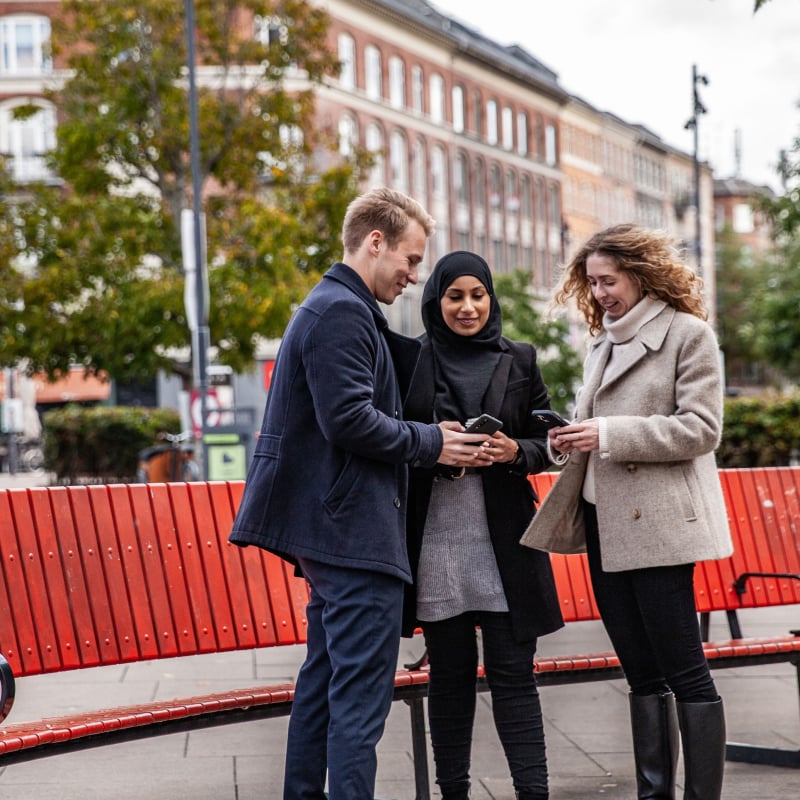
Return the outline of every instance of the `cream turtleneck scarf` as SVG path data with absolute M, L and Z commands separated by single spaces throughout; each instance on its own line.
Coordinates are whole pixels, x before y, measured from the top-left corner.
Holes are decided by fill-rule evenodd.
M 603 372 L 601 385 L 605 384 L 615 377 L 619 368 L 620 356 L 634 339 L 642 326 L 657 316 L 668 305 L 663 301 L 645 296 L 621 318 L 613 319 L 605 315 L 603 325 L 608 339 L 613 346 Z M 595 504 L 595 493 L 594 470 L 597 457 L 607 458 L 609 449 L 606 418 L 598 417 L 599 447 L 590 453 L 583 485 L 583 499 Z

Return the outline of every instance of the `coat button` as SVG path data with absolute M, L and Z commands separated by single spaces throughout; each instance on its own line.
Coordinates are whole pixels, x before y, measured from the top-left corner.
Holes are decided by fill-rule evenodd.
M 632 517 L 635 519 L 640 519 L 641 517 L 641 510 L 637 508 L 635 509 L 634 509 L 632 513 Z
M 401 506 L 401 501 L 399 497 L 395 497 L 393 502 L 395 507 L 399 509 Z
M 635 473 L 637 470 L 637 465 L 634 463 L 631 463 L 627 464 L 626 468 L 629 473 Z

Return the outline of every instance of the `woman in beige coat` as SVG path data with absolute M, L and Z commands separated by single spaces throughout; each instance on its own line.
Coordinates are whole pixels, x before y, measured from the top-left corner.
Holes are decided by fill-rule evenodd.
M 694 562 L 728 556 L 733 550 L 713 452 L 718 444 L 722 425 L 722 384 L 717 343 L 708 323 L 700 290 L 703 283 L 681 261 L 670 240 L 659 233 L 631 225 L 618 225 L 592 236 L 568 266 L 555 301 L 575 300 L 593 335 L 573 424 L 550 430 L 548 442 L 555 461 L 565 466 L 523 537 L 522 544 L 552 552 L 571 553 L 587 551 L 597 605 L 630 687 L 630 705 L 639 798 L 674 798 L 679 732 L 683 742 L 686 800 L 714 800 L 720 797 L 724 762 L 725 730 L 723 709 L 703 653 L 693 593 Z

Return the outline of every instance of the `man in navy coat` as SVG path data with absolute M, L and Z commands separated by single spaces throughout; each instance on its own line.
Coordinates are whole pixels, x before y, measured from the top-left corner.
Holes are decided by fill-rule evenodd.
M 400 634 L 404 585 L 411 580 L 405 541 L 407 464 L 479 466 L 492 462 L 479 444 L 489 437 L 465 434 L 459 420 L 430 424 L 402 421 L 403 394 L 417 360 L 419 343 L 392 332 L 376 301 L 391 304 L 410 283 L 415 283 L 434 222 L 421 205 L 403 193 L 377 188 L 354 200 L 348 208 L 343 227 L 344 262 L 333 265 L 295 313 L 287 329 L 277 357 L 260 434 L 230 541 L 241 546 L 254 545 L 278 554 L 296 564 L 309 584 L 307 657 L 299 673 L 288 735 L 283 800 L 323 800 L 327 773 L 329 800 L 373 800 L 377 765 L 376 750 L 391 705 Z

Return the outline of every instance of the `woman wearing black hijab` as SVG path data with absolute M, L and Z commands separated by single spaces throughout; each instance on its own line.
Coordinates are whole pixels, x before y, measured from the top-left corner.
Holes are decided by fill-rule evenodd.
M 536 438 L 530 411 L 549 407 L 549 396 L 537 365 L 534 347 L 503 338 L 501 313 L 487 262 L 477 254 L 458 250 L 441 258 L 426 284 L 422 299 L 423 347 L 404 410 L 405 419 L 428 422 L 456 419 L 463 423 L 485 412 L 501 420 L 504 426 L 489 442 L 496 459 L 490 467 L 461 470 L 412 468 L 408 510 L 409 555 L 416 580 L 407 597 L 404 634 L 410 635 L 417 624 L 423 627 L 430 664 L 429 717 L 437 780 L 444 800 L 468 799 L 471 744 L 476 700 L 476 669 L 479 660 L 475 627 L 481 628 L 486 675 L 491 693 L 494 719 L 519 800 L 541 800 L 549 796 L 541 707 L 531 665 L 538 637 L 563 625 L 548 555 L 519 545 L 519 540 L 535 511 L 535 497 L 526 475 L 549 468 L 545 438 Z

